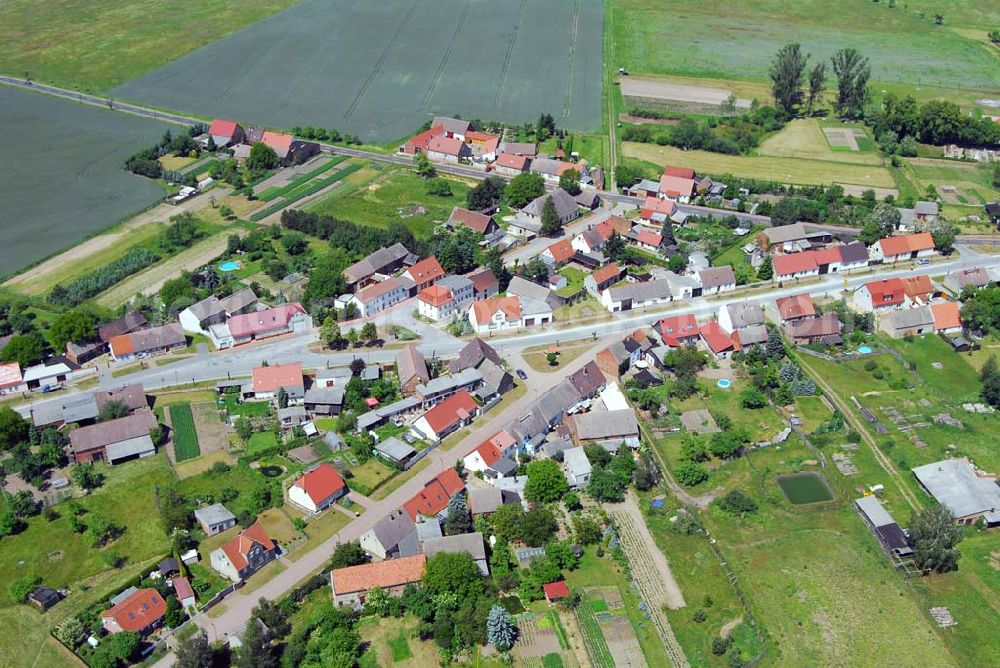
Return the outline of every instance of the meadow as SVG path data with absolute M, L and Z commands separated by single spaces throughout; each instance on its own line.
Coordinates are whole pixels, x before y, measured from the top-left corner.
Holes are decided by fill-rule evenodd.
M 488 3 L 471 0 L 389 0 L 379 3 L 359 3 L 346 0 L 307 0 L 112 90 L 115 97 L 207 116 L 235 117 L 273 127 L 320 126 L 358 135 L 365 142 L 384 143 L 408 136 L 435 113 L 519 122 L 536 120 L 543 110 L 554 115 L 559 126 L 576 130 L 593 130 L 600 127 L 603 11 L 600 0 L 554 0 L 542 3 Z
M 698 150 L 686 151 L 668 146 L 628 142 L 623 142 L 623 155 L 628 159 L 636 159 L 661 167 L 667 165 L 683 165 L 704 173 L 715 175 L 732 174 L 747 177 L 801 185 L 829 185 L 833 183 L 883 188 L 894 188 L 895 184 L 889 172 L 881 166 L 808 158 L 761 156 L 735 156 Z
M 27 74 L 33 79 L 88 92 L 102 92 L 170 61 L 293 4 L 296 0 L 244 0 L 237 4 L 224 0 L 207 0 L 179 8 L 176 3 L 160 0 L 92 0 L 85 3 L 66 2 L 59 0 L 11 0 L 0 5 L 0 43 L 5 44 L 0 56 L 0 72 L 16 76 Z
M 797 41 L 816 59 L 827 59 L 841 47 L 855 47 L 871 59 L 875 84 L 901 84 L 913 89 L 934 85 L 992 92 L 1000 90 L 996 55 L 989 52 L 983 28 L 1000 22 L 995 5 L 967 1 L 960 3 L 923 2 L 890 4 L 856 0 L 832 3 L 809 0 L 790 4 L 781 0 L 744 0 L 736 3 L 713 0 L 693 5 L 675 0 L 611 0 L 615 67 L 625 66 L 634 73 L 766 81 L 769 64 L 776 51 L 787 42 Z M 934 12 L 944 13 L 945 26 L 934 26 Z M 958 26 L 977 29 L 973 35 Z
M 154 203 L 165 194 L 155 181 L 130 174 L 122 168 L 124 159 L 136 151 L 158 141 L 168 125 L 22 90 L 0 87 L 0 124 L 5 131 L 0 199 L 0 274 L 8 275 L 59 250 L 66 248 Z

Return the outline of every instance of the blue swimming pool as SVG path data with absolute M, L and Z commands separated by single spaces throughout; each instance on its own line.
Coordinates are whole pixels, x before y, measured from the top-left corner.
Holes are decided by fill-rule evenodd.
M 717 382 L 718 387 L 725 389 L 729 389 L 731 386 L 731 380 L 727 379 L 719 379 Z
M 232 272 L 237 270 L 241 267 L 241 263 L 239 261 L 231 260 L 220 263 L 218 267 L 220 271 L 225 272 Z
M 858 351 L 859 353 L 867 355 L 872 353 L 872 349 L 871 347 L 866 345 L 861 345 L 863 346 L 859 346 Z

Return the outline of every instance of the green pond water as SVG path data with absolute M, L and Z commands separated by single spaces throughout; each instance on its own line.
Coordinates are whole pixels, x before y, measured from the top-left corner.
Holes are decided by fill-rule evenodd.
M 834 500 L 834 495 L 824 479 L 820 474 L 811 472 L 793 474 L 778 476 L 776 480 L 780 488 L 791 503 L 796 505 L 809 504 Z

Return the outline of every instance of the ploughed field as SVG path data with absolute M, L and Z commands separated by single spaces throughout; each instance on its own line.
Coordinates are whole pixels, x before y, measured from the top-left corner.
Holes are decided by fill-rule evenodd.
M 377 3 L 352 0 L 308 0 L 258 22 L 112 90 L 114 97 L 212 117 L 221 116 L 279 128 L 314 125 L 358 135 L 366 142 L 387 142 L 410 135 L 426 120 L 436 114 L 518 122 L 535 120 L 541 112 L 551 113 L 560 127 L 585 131 L 600 126 L 603 9 L 600 0 L 493 0 L 385 0 Z
M 122 166 L 126 156 L 157 141 L 169 126 L 154 121 L 30 92 L 0 86 L 0 126 L 4 130 L 3 149 L 0 153 L 0 203 L 0 276 L 8 275 L 55 252 L 71 246 L 84 238 L 157 201 L 164 193 L 156 182 L 129 174 Z

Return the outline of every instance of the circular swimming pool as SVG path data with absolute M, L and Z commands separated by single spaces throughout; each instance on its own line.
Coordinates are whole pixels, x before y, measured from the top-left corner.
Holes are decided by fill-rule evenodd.
M 238 270 L 241 266 L 241 262 L 234 260 L 231 260 L 220 263 L 218 267 L 220 271 L 225 272 L 232 272 Z
M 724 379 L 718 379 L 717 384 L 719 388 L 725 389 L 729 389 L 731 386 L 731 380 L 722 378 Z
M 858 351 L 859 353 L 867 355 L 872 353 L 872 349 L 871 347 L 866 345 L 861 345 L 863 346 L 859 346 Z

